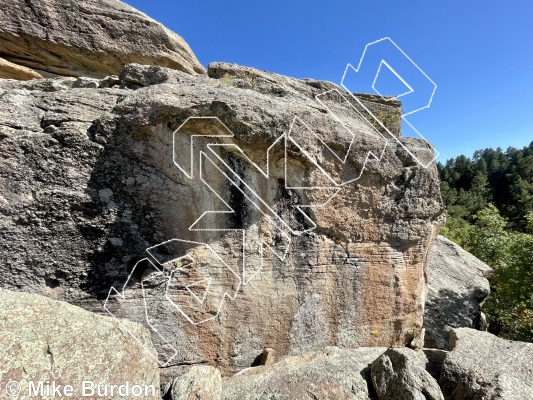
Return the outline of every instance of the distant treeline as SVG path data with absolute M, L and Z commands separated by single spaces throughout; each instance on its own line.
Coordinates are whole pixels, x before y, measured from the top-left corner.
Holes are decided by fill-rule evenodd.
M 533 342 L 533 141 L 529 146 L 522 149 L 509 148 L 504 152 L 500 149 L 488 149 L 476 151 L 472 159 L 462 155 L 454 159 L 448 160 L 445 165 L 437 164 L 441 180 L 441 191 L 443 200 L 446 206 L 446 225 L 442 230 L 443 234 L 492 267 L 491 291 L 482 308 L 487 318 L 489 331 L 506 338 Z
M 490 148 L 476 151 L 472 159 L 462 155 L 447 161 L 445 165 L 438 163 L 438 168 L 441 181 L 441 191 L 443 200 L 447 209 L 448 217 L 459 218 L 471 223 L 475 214 L 491 202 L 499 211 L 501 215 L 509 221 L 509 228 L 525 233 L 528 213 L 533 212 L 533 141 L 529 146 L 522 149 L 518 149 L 510 147 L 505 152 L 498 148 L 494 150 Z

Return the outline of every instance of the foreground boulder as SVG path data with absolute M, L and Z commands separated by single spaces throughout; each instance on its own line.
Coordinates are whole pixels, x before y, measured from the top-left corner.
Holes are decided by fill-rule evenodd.
M 429 362 L 425 354 L 421 351 L 416 351 L 406 348 L 396 348 L 394 349 L 389 349 L 372 363 L 371 370 L 372 383 L 380 400 L 396 400 L 401 399 L 424 400 L 445 400 L 437 382 L 426 369 Z
M 251 368 L 223 381 L 222 399 L 226 400 L 267 398 L 273 400 L 305 399 L 336 400 L 365 400 L 373 398 L 372 387 L 370 380 L 370 364 L 386 349 L 382 348 L 360 348 L 351 350 L 329 347 L 324 350 L 316 352 L 312 352 L 297 356 L 290 356 L 269 367 L 264 366 Z
M 222 389 L 222 381 L 220 371 L 214 367 L 203 365 L 198 365 L 189 367 L 184 373 L 173 380 L 170 387 L 167 392 L 169 396 L 172 400 L 220 400 Z
M 205 74 L 205 69 L 198 61 L 185 41 L 179 36 L 144 14 L 117 0 L 89 0 L 85 1 L 67 0 L 33 0 L 29 3 L 16 0 L 0 0 L 0 38 L 1 56 L 10 62 L 36 71 L 40 74 L 50 76 L 54 75 L 100 77 L 119 74 L 125 64 L 133 62 L 167 67 L 193 74 Z M 29 76 L 27 72 L 12 77 L 16 78 Z M 9 77 L 1 73 L 0 77 Z
M 533 344 L 506 340 L 497 337 L 489 333 L 466 328 L 460 328 L 451 330 L 450 339 L 450 352 L 443 363 L 440 384 L 446 399 L 460 400 L 477 399 L 530 400 L 533 392 Z
M 5 392 L 7 383 L 14 380 L 21 386 L 20 396 L 28 394 L 29 383 L 47 382 L 62 386 L 69 385 L 73 386 L 72 398 L 82 398 L 82 385 L 83 381 L 108 389 L 107 395 L 98 396 L 94 394 L 91 398 L 117 399 L 122 398 L 139 398 L 132 395 L 133 385 L 141 385 L 143 392 L 142 398 L 151 399 L 159 399 L 159 375 L 156 359 L 156 354 L 151 341 L 149 332 L 143 326 L 127 321 L 122 321 L 123 328 L 112 318 L 99 316 L 68 304 L 36 295 L 0 289 L 0 381 L 0 398 L 17 398 L 7 396 Z M 111 385 L 123 386 L 121 396 L 116 387 L 111 395 Z M 131 335 L 141 341 L 139 345 Z M 45 398 L 61 398 L 60 395 Z M 87 387 L 85 394 L 91 393 Z M 125 389 L 124 385 L 129 385 L 129 389 Z
M 425 341 L 425 347 L 435 347 L 441 349 L 448 349 L 449 333 L 452 328 L 465 327 L 479 329 L 482 324 L 483 317 L 480 309 L 480 305 L 490 292 L 490 286 L 487 278 L 492 270 L 489 266 L 472 255 L 450 240 L 442 236 L 438 236 L 432 248 L 429 259 L 428 272 L 428 290 L 424 314 L 424 326 L 426 330 Z

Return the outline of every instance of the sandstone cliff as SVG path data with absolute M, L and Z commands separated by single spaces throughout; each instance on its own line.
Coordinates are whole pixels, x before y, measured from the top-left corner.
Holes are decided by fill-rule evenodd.
M 221 63 L 211 64 L 207 76 L 194 76 L 176 70 L 203 72 L 186 46 L 166 46 L 179 49 L 170 55 L 146 53 L 148 43 L 142 42 L 143 50 L 130 48 L 134 60 L 173 67 L 126 65 L 118 78 L 59 78 L 25 82 L 1 81 L 0 145 L 5 158 L 1 168 L 2 286 L 63 299 L 100 313 L 104 299 L 108 313 L 150 325 L 162 366 L 208 363 L 220 366 L 225 373 L 250 366 L 265 346 L 275 349 L 280 355 L 296 354 L 330 345 L 353 347 L 364 345 L 405 345 L 421 330 L 427 278 L 427 255 L 438 229 L 442 207 L 435 167 L 421 168 L 408 153 L 433 155 L 431 146 L 400 136 L 399 102 L 370 96 L 354 98 L 332 83 L 302 80 Z M 174 35 L 119 2 L 67 3 L 66 12 L 44 1 L 30 7 L 16 3 L 16 13 L 6 12 L 3 54 L 9 61 L 54 74 L 96 76 L 117 73 L 120 66 L 133 58 L 117 56 L 117 49 L 127 48 L 110 31 L 104 19 L 121 14 L 148 27 L 143 40 L 162 41 L 162 35 Z M 59 17 L 63 12 L 87 13 L 89 21 Z M 86 34 L 60 36 L 74 27 Z M 103 29 L 90 30 L 95 19 L 105 24 Z M 36 24 L 28 27 L 21 23 L 25 15 Z M 169 241 L 155 252 L 146 249 Z M 46 58 L 50 53 L 59 54 L 56 61 Z M 130 26 L 127 30 L 128 35 L 140 34 Z M 109 11 L 94 11 L 95 3 Z M 32 57 L 17 57 L 22 49 Z M 127 44 L 139 41 L 126 37 Z
M 526 399 L 531 390 L 531 345 L 501 340 L 487 333 L 454 327 L 482 327 L 480 304 L 488 293 L 487 266 L 437 234 L 444 217 L 435 163 L 423 168 L 417 160 L 432 160 L 433 148 L 425 141 L 401 137 L 401 104 L 393 98 L 348 93 L 334 83 L 294 78 L 225 63 L 211 63 L 206 71 L 182 39 L 143 14 L 116 0 L 0 2 L 0 138 L 0 334 L 1 390 L 8 379 L 26 385 L 30 379 L 56 379 L 76 385 L 85 376 L 95 382 L 133 381 L 137 384 L 162 384 L 164 399 L 297 399 L 464 399 L 482 396 Z M 423 346 L 426 331 L 426 345 L 443 349 L 411 350 Z M 504 367 L 491 368 L 490 358 Z
M 215 280 L 204 310 L 190 309 L 191 321 L 178 315 L 170 303 L 153 310 L 159 329 L 154 338 L 164 359 L 179 350 L 171 364 L 209 362 L 229 371 L 249 366 L 264 347 L 272 347 L 281 354 L 293 354 L 327 345 L 405 345 L 422 326 L 426 281 L 427 254 L 437 231 L 442 208 L 435 167 L 424 169 L 410 158 L 401 143 L 421 153 L 433 151 L 411 139 L 387 138 L 360 117 L 359 104 L 333 84 L 295 79 L 224 64 L 213 64 L 208 71 L 212 78 L 156 67 L 130 65 L 125 68 L 119 81 L 69 78 L 23 82 L 2 81 L 1 149 L 6 158 L 2 165 L 2 287 L 39 292 L 99 311 L 111 285 L 120 290 L 138 260 L 147 255 L 146 248 L 174 238 L 209 244 L 229 268 L 207 266 L 217 264 L 201 245 L 190 253 L 205 265 L 175 285 L 176 302 L 189 308 L 187 285 L 209 278 Z M 241 182 L 252 182 L 254 189 L 274 212 L 268 217 L 214 165 L 203 164 L 208 186 L 198 176 L 191 179 L 173 163 L 173 156 L 188 160 L 192 135 L 227 135 L 220 123 L 191 117 L 217 117 L 235 137 L 210 139 L 219 145 L 211 157 L 220 165 L 232 165 Z M 108 301 L 112 313 L 139 321 L 145 317 L 139 288 L 130 280 L 125 302 Z M 395 102 L 368 98 L 360 100 L 384 119 L 398 136 L 399 111 Z M 218 214 L 206 222 L 208 229 L 245 229 L 250 240 L 244 246 L 239 232 L 188 230 L 192 223 L 206 211 L 224 210 L 224 202 L 238 211 L 232 214 Z M 252 163 L 265 166 L 267 149 L 290 130 L 295 115 L 302 121 L 291 128 L 294 141 L 308 147 L 271 147 L 269 176 L 263 179 Z M 338 190 L 326 207 L 313 207 L 305 216 L 294 206 L 323 203 Z M 349 162 L 338 162 L 330 151 L 349 152 Z M 227 298 L 220 313 L 216 313 L 225 293 L 236 295 L 234 302 Z M 329 187 L 325 190 L 285 189 L 289 186 Z M 152 296 L 163 296 L 155 281 Z M 266 251 L 263 264 L 256 253 Z M 267 245 L 259 247 L 259 232 Z M 382 157 L 367 158 L 369 151 Z M 288 179 L 284 171 L 287 158 Z M 317 164 L 328 170 L 322 173 Z

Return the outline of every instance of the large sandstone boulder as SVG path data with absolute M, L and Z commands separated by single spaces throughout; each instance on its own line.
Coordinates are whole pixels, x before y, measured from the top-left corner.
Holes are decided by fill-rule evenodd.
M 329 347 L 324 350 L 289 357 L 269 367 L 253 367 L 223 381 L 222 400 L 250 400 L 260 399 L 283 400 L 295 399 L 338 400 L 365 400 L 374 398 L 370 376 L 370 364 L 386 349 L 382 348 L 361 348 L 352 350 Z
M 54 75 L 100 77 L 119 74 L 125 64 L 134 63 L 157 65 L 176 69 L 192 74 L 205 74 L 205 69 L 198 61 L 185 41 L 179 36 L 147 16 L 124 3 L 116 0 L 34 0 L 30 1 L 8 0 L 0 0 L 0 56 L 12 63 L 29 68 L 49 77 Z M 6 77 L 4 73 L 0 73 L 0 77 Z
M 425 142 L 399 136 L 400 114 L 398 101 L 368 96 L 353 98 L 332 83 L 296 79 L 217 62 L 209 73 L 216 78 L 152 66 L 128 65 L 119 79 L 59 78 L 24 82 L 0 81 L 0 207 L 1 287 L 37 292 L 101 312 L 111 287 L 115 287 L 106 303 L 106 312 L 149 325 L 163 366 L 206 363 L 219 366 L 225 376 L 252 365 L 265 347 L 274 349 L 280 357 L 336 345 L 345 347 L 405 345 L 420 333 L 425 299 L 428 250 L 438 230 L 442 206 L 435 164 L 423 169 L 410 154 L 431 155 L 433 150 Z M 363 104 L 383 119 L 392 132 L 388 136 L 380 122 L 364 114 Z M 267 177 L 257 168 L 266 168 L 267 152 L 270 162 Z M 188 229 L 203 214 L 198 230 Z M 190 174 L 192 140 L 194 174 Z M 313 205 L 301 214 L 298 205 Z M 202 140 L 195 135 L 219 136 Z M 338 154 L 347 153 L 347 163 Z
M 478 399 L 530 400 L 533 392 L 533 344 L 506 340 L 497 337 L 489 333 L 466 328 L 460 328 L 451 330 L 450 339 L 450 351 L 444 362 L 440 379 L 440 384 L 446 398 L 455 400 Z
M 487 278 L 492 270 L 489 266 L 472 255 L 450 240 L 442 236 L 438 236 L 432 248 L 429 259 L 428 274 L 428 291 L 424 315 L 424 326 L 426 330 L 425 341 L 425 346 L 443 349 L 448 349 L 449 333 L 452 328 L 466 327 L 479 329 L 483 324 L 483 317 L 481 312 L 480 305 L 490 292 L 490 285 Z
M 142 388 L 143 398 L 150 399 L 159 399 L 159 374 L 157 366 L 157 356 L 150 339 L 150 334 L 143 326 L 129 321 L 122 321 L 122 325 L 110 317 L 102 317 L 69 304 L 49 299 L 38 295 L 15 292 L 0 289 L 0 389 L 0 399 L 40 397 L 31 395 L 28 391 L 31 382 L 38 387 L 39 382 L 48 385 L 61 386 L 61 394 L 65 385 L 71 385 L 74 391 L 69 395 L 76 398 L 88 397 L 94 388 L 96 394 L 90 397 L 109 399 L 138 398 L 133 395 L 139 391 L 132 386 L 138 385 Z M 12 390 L 11 394 L 15 394 L 16 385 L 20 385 L 20 396 L 8 396 L 4 390 Z M 97 386 L 108 390 L 107 395 L 98 396 Z M 64 398 L 57 395 L 50 395 L 49 399 Z M 116 385 L 112 396 L 112 385 Z M 122 396 L 118 391 L 122 385 Z M 90 382 L 83 386 L 83 381 Z
M 372 383 L 380 400 L 396 400 L 401 399 L 424 400 L 445 400 L 437 381 L 426 369 L 429 362 L 427 356 L 421 351 L 415 351 L 408 348 L 396 348 L 394 349 L 389 349 L 372 363 L 371 370 Z

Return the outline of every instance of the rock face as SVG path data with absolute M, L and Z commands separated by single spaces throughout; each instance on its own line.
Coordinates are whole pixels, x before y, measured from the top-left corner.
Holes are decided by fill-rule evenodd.
M 198 61 L 185 41 L 180 37 L 144 14 L 117 0 L 89 0 L 80 2 L 75 0 L 35 0 L 23 2 L 16 0 L 0 0 L 0 56 L 12 63 L 32 69 L 45 76 L 75 76 L 102 77 L 119 74 L 125 64 L 135 63 L 164 66 L 193 74 L 205 74 L 205 69 Z
M 222 381 L 220 371 L 214 367 L 208 366 L 192 366 L 182 375 L 173 380 L 170 390 L 170 396 L 172 400 L 219 400 L 221 396 L 222 386 Z
M 428 292 L 424 317 L 424 325 L 426 329 L 425 346 L 443 349 L 448 349 L 449 333 L 452 328 L 464 327 L 479 329 L 481 317 L 480 305 L 490 292 L 490 286 L 487 278 L 490 274 L 491 268 L 450 240 L 442 236 L 438 236 L 433 246 L 429 259 L 429 277 Z
M 440 380 L 440 384 L 446 399 L 460 400 L 465 399 L 490 399 L 523 400 L 531 399 L 533 391 L 533 344 L 505 340 L 488 333 L 466 328 L 460 328 L 451 330 L 450 339 L 450 352 L 447 356 L 443 365 Z
M 422 142 L 385 133 L 380 121 L 364 119 L 364 104 L 394 129 L 399 125 L 398 103 L 370 97 L 355 99 L 331 83 L 294 79 L 217 62 L 209 74 L 225 73 L 218 79 L 157 67 L 129 65 L 117 79 L 61 78 L 24 82 L 0 81 L 0 150 L 4 156 L 0 165 L 0 205 L 1 287 L 42 293 L 100 312 L 111 286 L 115 288 L 105 307 L 111 314 L 149 324 L 163 366 L 204 363 L 220 366 L 224 375 L 250 366 L 265 347 L 274 349 L 280 357 L 335 345 L 347 347 L 405 345 L 420 333 L 425 299 L 427 256 L 439 226 L 442 207 L 435 165 L 423 169 L 405 150 L 422 156 L 433 151 Z M 265 168 L 268 151 L 269 175 L 261 174 L 257 168 Z M 191 139 L 195 143 L 191 176 Z M 296 206 L 310 204 L 303 215 Z M 193 135 L 216 135 L 206 141 Z M 188 229 L 207 211 L 194 230 Z M 146 249 L 177 238 L 152 250 Z M 343 151 L 350 156 L 343 163 Z
M 407 348 L 399 348 L 395 349 L 389 349 L 372 363 L 371 372 L 372 382 L 380 400 L 393 400 L 402 399 L 425 400 L 445 400 L 437 382 L 426 369 L 426 364 L 428 364 L 428 360 L 423 352 L 419 351 L 415 351 Z
M 0 375 L 0 398 L 20 398 L 7 395 L 5 391 L 8 382 L 13 381 L 20 383 L 21 396 L 28 394 L 29 382 L 54 382 L 62 387 L 70 384 L 73 388 L 73 398 L 82 398 L 83 381 L 91 382 L 96 387 L 108 388 L 107 395 L 90 397 L 108 399 L 133 398 L 123 393 L 129 393 L 134 384 L 143 387 L 143 399 L 159 399 L 159 372 L 157 366 L 157 356 L 150 339 L 150 333 L 142 326 L 129 321 L 121 321 L 128 330 L 123 330 L 117 322 L 111 318 L 99 316 L 71 305 L 33 294 L 27 294 L 0 289 L 0 364 L 2 368 Z M 139 351 L 138 345 L 129 332 L 140 340 L 146 351 Z M 117 391 L 119 386 L 125 386 L 128 382 L 130 389 L 123 389 L 122 396 Z M 111 385 L 117 385 L 114 394 L 111 394 Z M 90 389 L 88 385 L 85 394 L 91 394 Z M 25 398 L 41 396 L 26 396 Z
M 10 62 L 0 57 L 0 78 L 7 79 L 27 80 L 34 79 L 38 79 L 42 78 L 42 75 L 29 68 L 19 65 Z
M 297 399 L 365 400 L 375 398 L 370 379 L 370 364 L 386 349 L 382 348 L 361 348 L 353 350 L 330 347 L 322 351 L 312 352 L 297 356 L 290 356 L 268 368 L 262 367 L 251 368 L 225 380 L 223 384 L 222 399 L 229 400 L 239 399 L 243 400 L 262 399 L 282 400 Z

